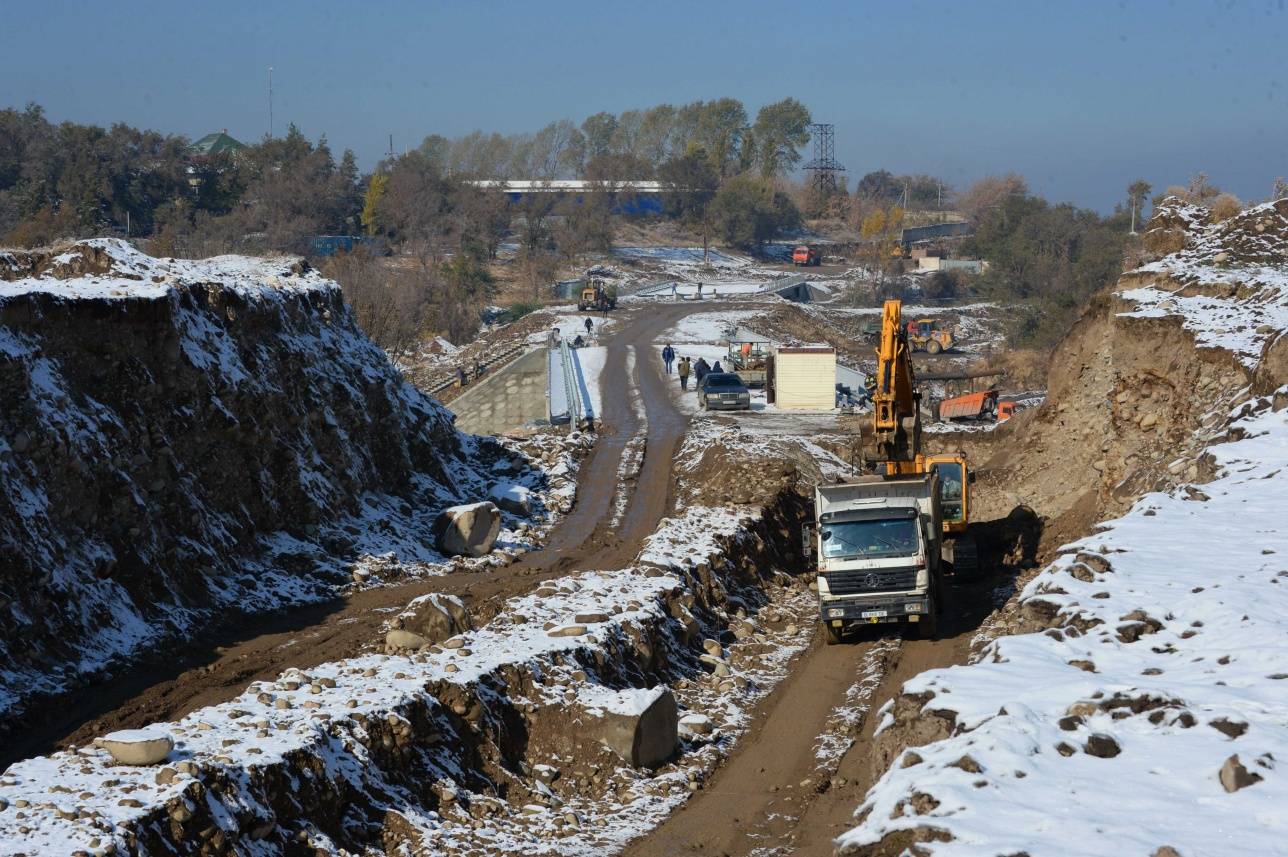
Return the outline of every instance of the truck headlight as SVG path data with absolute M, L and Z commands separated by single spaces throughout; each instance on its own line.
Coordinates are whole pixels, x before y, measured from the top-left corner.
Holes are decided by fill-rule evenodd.
M 828 611 L 829 618 L 843 618 L 845 612 L 843 608 L 830 608 Z
M 922 613 L 922 604 L 919 602 L 910 602 L 905 604 L 905 613 Z

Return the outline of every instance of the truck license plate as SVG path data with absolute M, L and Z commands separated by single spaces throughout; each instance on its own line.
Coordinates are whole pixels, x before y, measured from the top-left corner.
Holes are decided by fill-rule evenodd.
M 889 613 L 885 610 L 880 610 L 876 611 L 867 611 L 861 613 L 861 618 L 867 619 L 870 618 L 879 618 L 886 617 Z

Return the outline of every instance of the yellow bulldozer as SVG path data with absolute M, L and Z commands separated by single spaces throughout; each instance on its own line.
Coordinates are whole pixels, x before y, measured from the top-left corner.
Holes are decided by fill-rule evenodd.
M 587 311 L 592 310 L 605 312 L 616 308 L 617 302 L 616 290 L 608 288 L 602 280 L 594 279 L 589 282 L 582 290 L 579 297 L 578 306 L 579 311 Z
M 909 323 L 907 330 L 908 343 L 913 351 L 923 351 L 931 355 L 936 355 L 942 352 L 951 350 L 955 343 L 954 337 L 951 329 L 946 327 L 939 327 L 935 319 L 929 318 L 921 318 Z

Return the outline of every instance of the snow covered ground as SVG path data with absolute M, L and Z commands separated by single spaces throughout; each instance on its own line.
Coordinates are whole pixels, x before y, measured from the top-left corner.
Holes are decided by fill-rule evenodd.
M 1201 346 L 1221 348 L 1236 354 L 1244 366 L 1255 367 L 1265 343 L 1273 334 L 1288 329 L 1288 274 L 1280 282 L 1263 292 L 1264 302 L 1252 302 L 1232 297 L 1219 297 L 1206 295 L 1182 296 L 1169 290 L 1148 286 L 1122 291 L 1120 296 L 1134 302 L 1138 308 L 1121 314 L 1125 316 L 1159 318 L 1170 315 L 1180 315 Z
M 1049 604 L 1067 623 L 1063 631 L 998 638 L 975 665 L 926 672 L 904 686 L 905 693 L 933 693 L 926 707 L 954 712 L 956 737 L 908 752 L 879 782 L 860 809 L 867 819 L 838 840 L 843 845 L 871 844 L 893 830 L 927 827 L 947 832 L 952 841 L 926 846 L 936 855 L 1151 853 L 1167 844 L 1185 855 L 1278 853 L 1288 832 L 1288 777 L 1279 769 L 1288 754 L 1288 516 L 1288 414 L 1261 400 L 1231 426 L 1246 438 L 1208 448 L 1222 472 L 1212 483 L 1143 497 L 1127 515 L 1072 545 L 1021 592 L 1024 602 Z M 1221 774 L 1228 765 L 1247 774 Z
M 607 355 L 607 348 L 602 346 L 578 348 L 572 352 L 577 365 L 577 379 L 583 400 L 590 405 L 588 416 L 597 420 L 603 417 L 601 379 Z
M 597 341 L 600 336 L 609 332 L 617 326 L 617 320 L 611 317 L 605 319 L 601 313 L 581 312 L 572 311 L 568 308 L 559 307 L 547 314 L 548 318 L 544 331 L 532 334 L 529 338 L 529 342 L 538 343 L 548 338 L 551 331 L 557 329 L 561 337 L 570 341 L 579 335 L 591 341 Z M 588 333 L 585 323 L 589 319 L 593 326 Z
M 691 794 L 691 784 L 710 772 L 750 722 L 750 708 L 785 676 L 786 663 L 808 643 L 808 623 L 760 631 L 743 619 L 749 644 L 770 650 L 751 661 L 732 661 L 735 643 L 715 659 L 725 670 L 712 681 L 679 681 L 676 691 L 683 713 L 684 754 L 679 763 L 655 774 L 625 766 L 604 772 L 619 798 L 604 800 L 574 793 L 523 806 L 511 808 L 487 794 L 469 792 L 449 723 L 442 717 L 440 700 L 454 686 L 469 696 L 519 667 L 538 679 L 522 697 L 516 687 L 508 704 L 573 711 L 591 720 L 628 705 L 641 691 L 612 689 L 578 666 L 617 656 L 615 648 L 647 626 L 673 625 L 669 607 L 697 564 L 719 555 L 718 535 L 736 539 L 740 527 L 756 517 L 752 510 L 693 508 L 663 524 L 639 560 L 657 567 L 585 573 L 547 583 L 534 594 L 512 599 L 489 625 L 413 655 L 370 655 L 281 674 L 276 680 L 255 682 L 238 698 L 150 728 L 173 738 L 176 746 L 162 766 L 119 766 L 103 748 L 86 747 L 16 763 L 0 777 L 0 853 L 55 854 L 121 852 L 158 818 L 184 823 L 196 813 L 210 817 L 223 836 L 252 847 L 247 853 L 278 853 L 283 820 L 270 797 L 276 778 L 289 777 L 301 758 L 318 760 L 309 776 L 346 782 L 352 794 L 369 793 L 398 815 L 407 835 L 431 851 L 469 849 L 508 853 L 609 854 L 656 824 Z M 430 750 L 435 794 L 446 796 L 432 812 L 403 783 L 387 775 L 378 735 L 409 730 L 426 709 L 445 734 Z M 321 829 L 305 825 L 301 841 L 331 854 L 339 848 Z M 465 807 L 505 807 L 482 825 L 471 825 Z M 806 590 L 784 607 L 805 614 L 811 606 Z M 537 765 L 533 775 L 555 769 Z

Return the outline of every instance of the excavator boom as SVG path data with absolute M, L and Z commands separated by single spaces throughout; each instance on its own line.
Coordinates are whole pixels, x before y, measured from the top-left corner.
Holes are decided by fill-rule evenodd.
M 877 352 L 876 385 L 873 395 L 873 421 L 877 460 L 886 463 L 890 474 L 919 472 L 921 422 L 919 403 L 907 334 L 901 319 L 902 301 L 893 299 L 884 302 L 881 335 Z
M 968 535 L 971 473 L 967 459 L 962 453 L 925 456 L 921 448 L 920 396 L 911 359 L 911 344 L 901 316 L 902 302 L 894 298 L 884 303 L 880 343 L 877 352 L 876 386 L 873 392 L 873 423 L 877 465 L 884 464 L 886 476 L 918 476 L 932 471 L 938 475 L 943 530 L 949 540 L 944 547 L 945 558 L 958 576 L 967 577 L 979 571 L 975 543 Z

